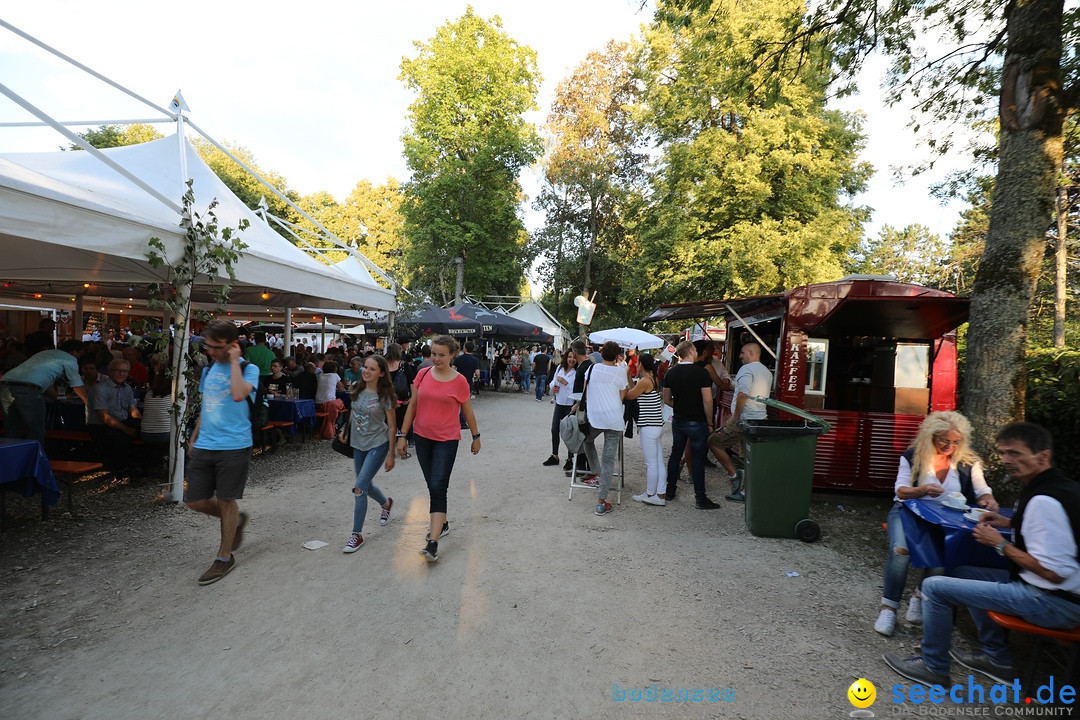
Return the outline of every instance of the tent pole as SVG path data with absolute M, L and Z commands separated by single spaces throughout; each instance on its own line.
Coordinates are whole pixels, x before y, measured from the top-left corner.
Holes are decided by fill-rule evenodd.
M 290 356 L 294 355 L 292 346 L 293 342 L 292 321 L 292 308 L 288 306 L 285 310 L 285 316 L 283 330 L 284 343 L 286 356 Z
M 326 352 L 326 316 L 324 313 L 322 317 L 321 338 L 321 352 L 325 354 Z
M 83 306 L 84 294 L 77 294 L 75 297 L 75 303 L 72 322 L 73 322 L 72 339 L 82 340 L 83 328 Z

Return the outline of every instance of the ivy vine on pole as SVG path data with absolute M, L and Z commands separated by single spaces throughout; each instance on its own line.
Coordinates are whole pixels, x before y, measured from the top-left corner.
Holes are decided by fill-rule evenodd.
M 174 471 L 183 454 L 180 450 L 187 439 L 187 429 L 197 407 L 187 402 L 197 392 L 200 368 L 198 360 L 199 350 L 187 343 L 191 318 L 203 321 L 210 319 L 213 313 L 203 310 L 193 313 L 193 289 L 197 283 L 203 288 L 208 287 L 215 304 L 215 312 L 222 312 L 229 302 L 232 285 L 236 280 L 234 268 L 247 245 L 239 239 L 239 234 L 249 226 L 249 220 L 241 219 L 237 227 L 220 227 L 215 211 L 218 201 L 215 197 L 203 213 L 196 211 L 193 181 L 188 179 L 182 201 L 181 228 L 185 234 L 180 257 L 170 258 L 165 244 L 158 236 L 149 239 L 148 262 L 154 269 L 165 268 L 166 276 L 162 282 L 149 284 L 150 308 L 164 310 L 171 321 L 164 324 L 161 330 L 147 333 L 157 352 L 168 353 L 167 374 L 173 381 L 171 416 L 175 445 L 169 455 L 170 478 L 175 478 Z

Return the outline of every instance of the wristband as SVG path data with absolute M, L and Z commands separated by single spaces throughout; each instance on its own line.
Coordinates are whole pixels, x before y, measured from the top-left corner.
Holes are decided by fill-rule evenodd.
M 481 436 L 479 433 L 475 433 L 477 434 L 472 434 L 472 440 L 479 440 Z

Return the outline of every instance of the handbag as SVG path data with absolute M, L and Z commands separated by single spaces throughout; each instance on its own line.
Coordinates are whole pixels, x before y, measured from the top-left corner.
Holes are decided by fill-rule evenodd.
M 338 416 L 335 425 L 335 430 L 331 445 L 333 450 L 349 458 L 353 458 L 353 449 L 350 443 L 350 431 L 351 425 L 349 421 L 352 411 L 340 413 Z M 342 433 L 344 433 L 344 442 L 339 438 Z

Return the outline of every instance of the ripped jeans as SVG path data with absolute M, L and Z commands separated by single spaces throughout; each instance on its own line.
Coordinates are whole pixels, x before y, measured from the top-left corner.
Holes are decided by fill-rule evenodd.
M 898 608 L 906 584 L 910 561 L 901 515 L 903 505 L 899 502 L 895 502 L 887 517 L 888 555 L 884 575 L 882 605 L 887 607 Z M 944 568 L 929 568 L 924 570 L 923 578 L 931 576 L 944 574 Z M 897 552 L 897 548 L 903 550 L 903 554 Z

